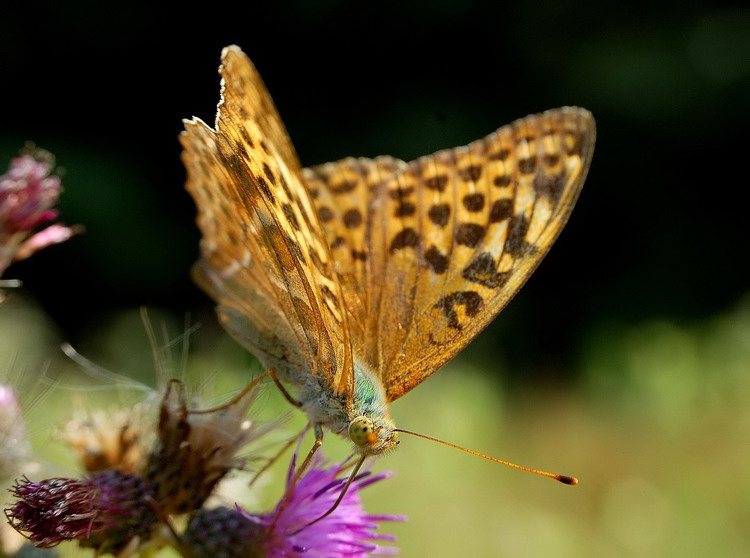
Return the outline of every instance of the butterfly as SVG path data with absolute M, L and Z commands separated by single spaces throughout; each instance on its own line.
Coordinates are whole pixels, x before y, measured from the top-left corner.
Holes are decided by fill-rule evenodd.
M 582 108 L 566 107 L 522 118 L 467 146 L 444 150 L 408 163 L 392 157 L 351 158 L 303 169 L 271 98 L 252 62 L 236 45 L 223 49 L 221 63 L 221 96 L 214 128 L 197 118 L 187 120 L 180 138 L 187 175 L 186 187 L 197 205 L 197 223 L 202 233 L 201 256 L 193 270 L 196 282 L 216 301 L 221 325 L 285 385 L 295 387 L 294 397 L 322 440 L 322 427 L 349 438 L 362 456 L 381 454 L 398 444 L 398 430 L 390 417 L 389 404 L 408 393 L 463 349 L 507 304 L 544 257 L 567 220 L 583 184 L 594 151 L 595 125 L 592 115 Z

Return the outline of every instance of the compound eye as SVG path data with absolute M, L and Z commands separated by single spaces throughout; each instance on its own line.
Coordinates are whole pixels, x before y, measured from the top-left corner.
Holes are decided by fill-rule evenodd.
M 351 440 L 358 446 L 363 446 L 374 441 L 376 437 L 374 433 L 374 424 L 368 417 L 361 416 L 354 419 L 349 426 L 349 435 Z

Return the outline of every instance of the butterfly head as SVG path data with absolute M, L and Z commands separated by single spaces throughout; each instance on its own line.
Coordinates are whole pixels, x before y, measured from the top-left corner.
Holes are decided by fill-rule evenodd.
M 358 416 L 350 422 L 348 432 L 350 438 L 361 452 L 366 455 L 373 455 L 380 454 L 394 448 L 399 444 L 398 435 L 392 422 L 386 418 L 382 418 L 374 420 L 365 416 Z

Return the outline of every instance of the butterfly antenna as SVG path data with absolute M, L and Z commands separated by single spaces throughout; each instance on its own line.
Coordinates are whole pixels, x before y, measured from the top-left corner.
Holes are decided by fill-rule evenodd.
M 578 479 L 574 477 L 570 476 L 547 472 L 523 466 L 504 460 L 492 457 L 458 445 L 425 435 L 401 429 L 395 429 L 394 432 L 400 432 L 435 442 L 470 454 L 511 468 L 535 474 L 553 479 L 568 485 L 574 485 L 578 484 Z

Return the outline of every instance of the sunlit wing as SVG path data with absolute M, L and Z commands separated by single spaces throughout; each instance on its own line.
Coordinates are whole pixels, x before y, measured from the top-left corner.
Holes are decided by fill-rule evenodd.
M 407 163 L 387 156 L 383 156 L 375 159 L 349 158 L 336 162 L 303 169 L 304 181 L 316 206 L 319 220 L 323 228 L 330 247 L 335 269 L 342 287 L 349 319 L 352 341 L 355 351 L 369 343 L 365 329 L 367 322 L 367 313 L 372 307 L 370 300 L 371 292 L 366 289 L 367 281 L 369 250 L 366 234 L 373 191 L 378 189 L 383 181 L 405 167 Z
M 389 158 L 349 159 L 302 171 L 311 190 L 334 257 L 350 313 L 358 321 L 353 333 L 355 353 L 379 373 L 391 401 L 412 389 L 466 346 L 512 298 L 548 251 L 566 221 L 581 188 L 593 153 L 596 126 L 590 113 L 580 108 L 564 108 L 521 119 L 472 144 L 418 159 L 408 164 Z
M 319 375 L 332 391 L 349 401 L 353 390 L 353 366 L 347 320 L 342 294 L 332 264 L 330 251 L 311 199 L 301 182 L 299 163 L 269 94 L 253 65 L 238 47 L 227 47 L 222 54 L 222 96 L 214 130 L 198 119 L 187 121 L 181 139 L 184 148 L 183 159 L 188 172 L 187 189 L 195 199 L 198 210 L 197 222 L 202 233 L 201 258 L 194 270 L 196 280 L 205 291 L 217 301 L 220 318 L 228 330 L 267 365 L 284 366 L 302 373 Z

